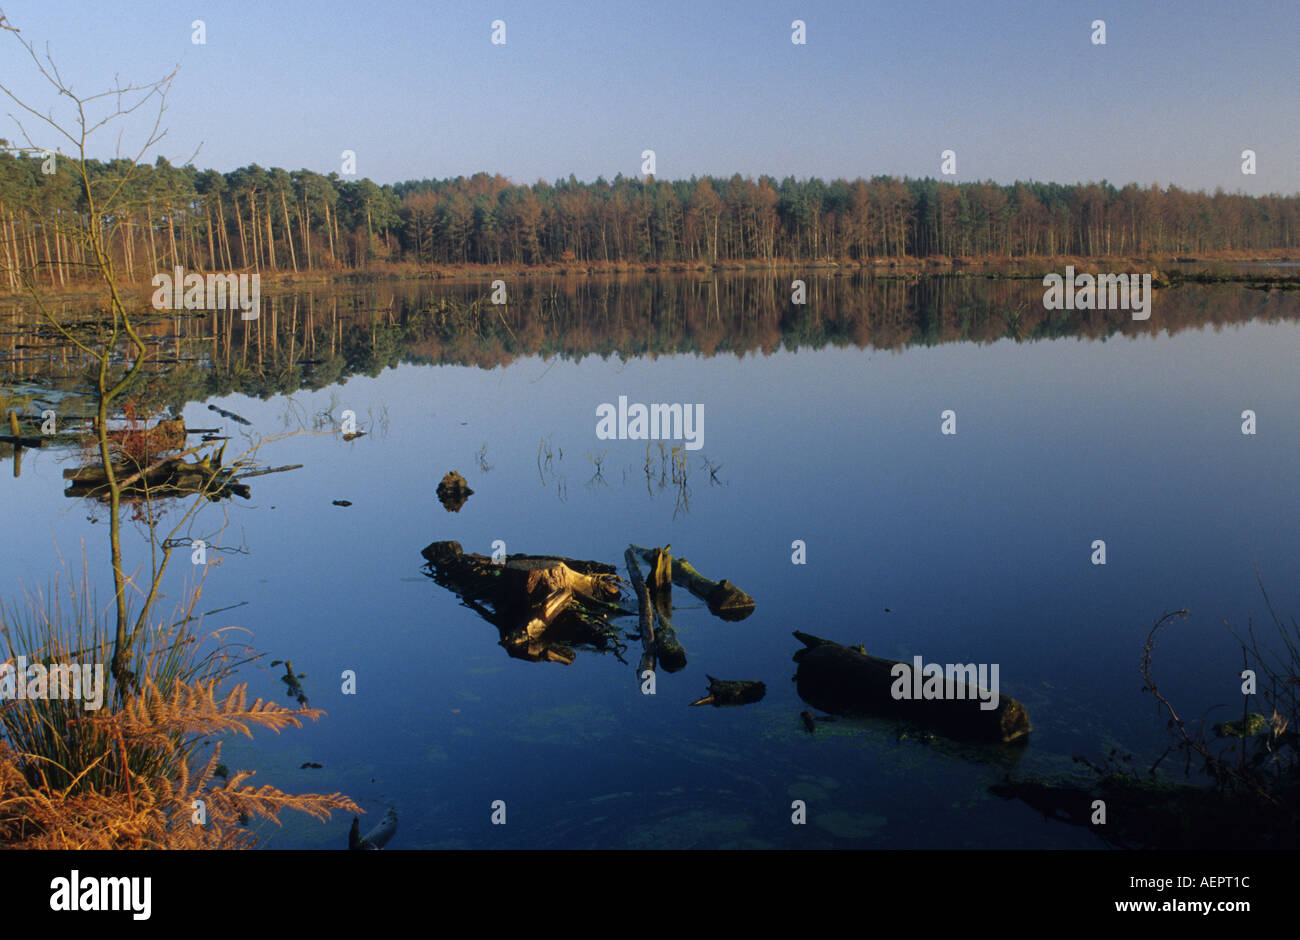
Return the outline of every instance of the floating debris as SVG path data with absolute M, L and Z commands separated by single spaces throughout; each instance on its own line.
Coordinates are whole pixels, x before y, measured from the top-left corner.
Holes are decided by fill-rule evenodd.
M 308 702 L 299 680 L 306 678 L 306 674 L 295 674 L 291 661 L 285 660 L 286 675 L 280 678 L 288 687 L 288 695 L 295 697 L 300 705 L 307 706 Z
M 764 682 L 747 680 L 720 680 L 706 674 L 709 684 L 709 694 L 689 704 L 693 706 L 710 705 L 716 707 L 728 707 L 744 705 L 758 702 L 765 696 L 766 688 Z
M 468 499 L 474 492 L 468 485 L 464 477 L 454 470 L 447 473 L 439 484 L 436 491 L 439 500 L 448 512 L 458 512 Z

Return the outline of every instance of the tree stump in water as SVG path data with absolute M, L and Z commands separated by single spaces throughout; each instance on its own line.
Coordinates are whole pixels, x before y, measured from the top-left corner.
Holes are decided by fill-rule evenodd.
M 465 478 L 456 471 L 449 471 L 438 485 L 436 491 L 437 497 L 448 512 L 459 512 L 469 497 L 475 492 L 470 489 Z

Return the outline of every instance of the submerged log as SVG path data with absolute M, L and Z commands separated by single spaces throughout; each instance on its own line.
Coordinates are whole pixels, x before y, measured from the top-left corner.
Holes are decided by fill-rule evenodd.
M 354 816 L 349 833 L 349 850 L 380 850 L 393 838 L 397 830 L 397 815 L 394 807 L 390 807 L 379 824 L 372 829 L 363 837 L 359 835 L 359 818 Z
M 687 654 L 679 641 L 668 614 L 656 603 L 651 602 L 656 625 L 654 636 L 655 655 L 660 665 L 669 673 L 679 671 L 687 665 Z
M 625 560 L 629 576 L 629 581 L 633 588 L 638 601 L 638 623 L 643 646 L 643 654 L 638 667 L 638 678 L 646 671 L 654 672 L 656 657 L 653 608 L 637 562 L 633 550 L 629 547 L 625 552 Z
M 671 560 L 672 570 L 672 581 L 705 602 L 712 614 L 724 620 L 731 621 L 743 620 L 752 614 L 755 608 L 755 603 L 752 597 L 725 579 L 715 582 L 704 577 L 684 558 L 675 558 Z M 655 558 L 652 550 L 635 547 L 638 554 L 653 565 Z
M 709 684 L 709 694 L 691 703 L 691 706 L 711 705 L 715 707 L 738 706 L 758 702 L 765 696 L 766 688 L 764 682 L 748 680 L 720 680 L 706 674 Z
M 669 592 L 671 559 L 666 550 L 654 550 L 649 584 L 643 581 L 633 548 L 629 547 L 625 552 L 625 559 L 634 588 L 637 592 L 640 616 L 644 616 L 644 609 L 648 607 L 653 626 L 648 632 L 650 643 L 646 645 L 647 631 L 643 625 L 641 632 L 646 652 L 643 663 L 652 658 L 669 673 L 679 671 L 687 665 L 686 653 L 679 641 L 671 621 L 671 597 Z
M 806 646 L 793 656 L 797 664 L 797 692 L 804 701 L 821 710 L 839 715 L 887 717 L 913 721 L 957 741 L 1013 742 L 1024 739 L 1032 729 L 1025 706 L 1009 696 L 999 694 L 996 708 L 983 708 L 992 695 L 979 687 L 954 681 L 946 686 L 944 698 L 894 698 L 895 687 L 902 682 L 909 691 L 923 678 L 913 676 L 914 664 L 872 656 L 831 641 L 797 631 L 793 634 Z

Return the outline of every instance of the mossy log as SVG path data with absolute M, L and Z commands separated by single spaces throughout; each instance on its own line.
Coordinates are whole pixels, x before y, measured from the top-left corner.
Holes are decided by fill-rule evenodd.
M 672 582 L 684 588 L 705 602 L 713 615 L 728 621 L 744 620 L 754 612 L 755 602 L 751 596 L 726 580 L 713 581 L 704 577 L 684 558 L 671 558 Z M 656 562 L 655 550 L 635 546 L 637 553 L 652 565 Z
M 706 674 L 709 684 L 709 694 L 691 703 L 691 706 L 711 705 L 717 707 L 739 706 L 758 702 L 765 696 L 766 688 L 764 682 L 748 680 L 720 680 Z
M 895 698 L 892 691 L 900 680 L 912 688 L 914 664 L 879 657 L 796 630 L 793 635 L 806 646 L 793 656 L 797 664 L 797 692 L 805 702 L 823 711 L 838 715 L 885 717 L 911 721 L 952 739 L 965 742 L 1012 742 L 1024 739 L 1032 729 L 1025 706 L 1009 696 L 1000 694 L 996 709 L 982 708 L 990 696 L 977 686 L 954 682 L 946 698 Z M 896 678 L 895 671 L 900 665 L 903 669 Z

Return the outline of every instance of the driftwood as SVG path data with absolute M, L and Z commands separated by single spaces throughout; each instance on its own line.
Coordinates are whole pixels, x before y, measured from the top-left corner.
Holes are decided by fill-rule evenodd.
M 794 636 L 806 646 L 792 657 L 799 664 L 796 676 L 797 692 L 804 701 L 821 710 L 839 715 L 888 717 L 913 721 L 955 740 L 970 742 L 1010 742 L 1024 739 L 1032 729 L 1025 706 L 1009 696 L 1000 694 L 996 709 L 981 708 L 988 696 L 978 687 L 954 682 L 950 697 L 896 699 L 893 694 L 896 682 L 895 667 L 903 666 L 902 678 L 912 687 L 914 664 L 867 655 L 859 650 L 795 630 Z
M 380 850 L 393 838 L 397 830 L 397 815 L 394 807 L 390 807 L 379 824 L 372 829 L 363 837 L 359 835 L 359 818 L 354 816 L 349 833 L 349 850 Z
M 625 550 L 625 559 L 634 588 L 637 592 L 639 609 L 644 617 L 644 606 L 648 605 L 653 625 L 649 633 L 652 644 L 653 658 L 668 673 L 679 671 L 687 665 L 686 652 L 679 642 L 671 620 L 671 598 L 670 587 L 671 557 L 666 550 L 655 549 L 651 554 L 649 583 L 643 583 L 633 548 Z M 642 627 L 643 646 L 648 632 Z
M 125 499 L 158 498 L 201 494 L 214 501 L 236 495 L 247 500 L 251 493 L 250 487 L 237 481 L 234 471 L 216 466 L 208 459 L 192 462 L 182 459 L 200 448 L 194 447 L 177 454 L 157 459 L 144 467 L 128 464 L 114 464 L 115 476 Z M 102 465 L 93 464 L 82 467 L 65 469 L 62 476 L 71 483 L 64 496 L 79 498 L 89 496 L 107 497 L 108 477 Z
M 468 606 L 499 629 L 501 644 L 512 657 L 536 661 L 573 663 L 575 645 L 618 652 L 617 630 L 607 622 L 606 614 L 623 610 L 616 602 L 622 596 L 613 567 L 600 563 L 553 556 L 507 555 L 499 564 L 486 556 L 465 552 L 456 541 L 430 543 L 422 552 L 436 581 L 455 591 Z
M 714 581 L 705 578 L 684 558 L 671 559 L 672 571 L 671 580 L 705 602 L 712 614 L 724 620 L 735 621 L 743 620 L 752 614 L 755 608 L 755 603 L 752 597 L 726 580 Z M 653 565 L 655 560 L 654 550 L 633 546 L 640 556 Z
M 240 479 L 244 479 L 252 477 L 283 472 L 302 468 L 305 465 L 286 465 L 284 466 L 244 472 L 240 475 Z
M 705 675 L 709 682 L 709 694 L 691 703 L 692 706 L 710 705 L 718 707 L 738 706 L 757 702 L 765 696 L 766 689 L 764 682 L 745 680 L 721 680 Z

